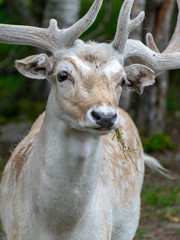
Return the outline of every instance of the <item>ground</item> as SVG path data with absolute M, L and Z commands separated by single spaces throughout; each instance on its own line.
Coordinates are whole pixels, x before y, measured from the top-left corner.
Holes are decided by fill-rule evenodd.
M 178 108 L 176 121 L 167 120 L 166 128 L 166 132 L 170 137 L 173 141 L 177 143 L 177 148 L 174 150 L 165 149 L 162 151 L 153 154 L 165 167 L 171 171 L 170 175 L 175 179 L 169 179 L 162 176 L 157 173 L 148 172 L 147 168 L 147 176 L 145 176 L 142 194 L 142 202 L 141 217 L 139 227 L 136 235 L 135 240 L 139 240 L 142 239 L 146 240 L 150 239 L 155 240 L 180 240 L 180 126 L 179 115 L 180 113 Z M 173 116 L 174 120 L 176 118 Z
M 156 173 L 150 173 L 149 172 L 150 176 L 145 178 L 142 195 L 142 201 L 141 218 L 137 234 L 135 240 L 139 240 L 142 239 L 146 240 L 150 239 L 155 240 L 180 240 L 180 174 L 179 176 L 180 167 L 179 170 L 175 169 L 172 169 L 172 175 L 174 176 L 174 180 L 167 179 L 162 176 L 160 176 Z

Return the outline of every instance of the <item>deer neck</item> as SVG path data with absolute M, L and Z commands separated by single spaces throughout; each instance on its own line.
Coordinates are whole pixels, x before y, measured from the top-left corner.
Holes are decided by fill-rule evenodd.
M 46 116 L 40 131 L 39 137 L 32 156 L 32 167 L 29 179 L 39 178 L 32 189 L 32 202 L 36 201 L 34 209 L 37 213 L 39 210 L 42 219 L 51 219 L 51 223 L 47 223 L 48 226 L 53 225 L 52 219 L 56 219 L 55 223 L 57 224 L 59 218 L 59 224 L 64 228 L 64 226 L 71 226 L 70 222 L 72 222 L 72 226 L 80 218 L 91 204 L 98 181 L 102 165 L 102 144 L 101 137 L 92 135 L 89 133 L 83 132 L 70 128 L 66 123 L 55 116 L 47 109 Z M 35 170 L 33 167 L 34 163 L 37 166 Z
M 102 157 L 102 150 L 101 137 L 93 135 L 89 133 L 80 131 L 69 127 L 64 121 L 54 118 L 49 114 L 47 113 L 41 130 L 42 134 L 42 140 L 41 138 L 41 133 L 38 145 L 42 146 L 42 143 L 44 143 L 44 170 L 50 180 L 54 178 L 56 182 L 60 178 L 61 182 L 68 181 L 69 184 L 68 189 L 71 184 L 75 187 L 74 184 L 77 185 L 81 183 L 87 183 L 92 181 L 94 184 L 94 178 L 97 172 L 99 177 L 99 166 L 101 169 Z

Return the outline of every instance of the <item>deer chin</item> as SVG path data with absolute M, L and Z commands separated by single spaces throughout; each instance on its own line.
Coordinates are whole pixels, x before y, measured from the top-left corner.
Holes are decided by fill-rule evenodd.
M 98 125 L 94 120 L 94 122 L 89 119 L 84 120 L 86 121 L 81 121 L 77 119 L 71 117 L 67 115 L 63 115 L 62 117 L 61 115 L 61 120 L 59 117 L 60 122 L 64 122 L 62 123 L 66 126 L 81 132 L 86 132 L 90 133 L 94 135 L 105 135 L 109 134 L 109 133 L 117 128 L 118 128 L 119 122 L 119 116 L 112 126 L 105 126 L 107 125 L 102 126 Z
M 100 127 L 96 126 L 97 127 L 93 126 L 88 126 L 84 127 L 86 126 L 81 127 L 76 125 L 75 127 L 75 125 L 70 127 L 77 130 L 77 131 L 90 133 L 90 134 L 94 135 L 98 135 L 98 136 L 102 135 L 106 135 L 110 133 L 111 131 L 115 129 L 114 127 L 108 128 L 102 127 L 104 128 Z
M 110 133 L 113 129 L 114 128 L 104 128 L 101 127 L 97 128 L 91 128 L 93 129 L 89 128 L 88 131 L 89 132 L 95 135 L 106 135 Z
M 81 131 L 91 133 L 92 135 L 96 135 L 98 136 L 103 135 L 101 136 L 105 135 L 109 134 L 109 133 L 117 128 L 117 125 L 115 125 L 111 127 L 102 127 L 95 125 L 97 126 L 87 126 L 89 125 L 85 126 L 83 123 L 83 126 L 79 127 L 80 126 L 76 127 L 75 128 L 79 131 Z

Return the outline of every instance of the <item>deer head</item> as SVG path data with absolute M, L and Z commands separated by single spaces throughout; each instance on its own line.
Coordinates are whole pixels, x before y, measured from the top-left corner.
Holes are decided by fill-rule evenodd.
M 140 25 L 144 18 L 144 12 L 141 12 L 135 19 L 131 20 L 130 15 L 134 0 L 125 0 L 120 12 L 117 29 L 114 40 L 110 44 L 90 42 L 85 43 L 78 39 L 81 34 L 88 29 L 94 21 L 101 6 L 103 0 L 95 0 L 91 8 L 85 16 L 68 29 L 59 30 L 56 20 L 51 20 L 48 29 L 25 26 L 0 25 L 0 42 L 35 46 L 47 50 L 53 54 L 49 57 L 45 54 L 34 55 L 21 60 L 16 61 L 16 68 L 24 75 L 30 78 L 43 79 L 48 79 L 52 85 L 49 100 L 49 108 L 53 114 L 73 128 L 83 131 L 92 132 L 96 134 L 105 134 L 117 127 L 118 121 L 117 109 L 121 92 L 123 88 L 133 90 L 141 94 L 145 86 L 153 85 L 154 81 L 154 76 L 166 70 L 180 67 L 180 53 L 170 53 L 166 51 L 162 54 L 154 50 L 155 46 L 152 36 L 148 35 L 149 42 L 148 47 L 139 41 L 132 40 L 128 39 L 130 32 Z M 128 66 L 124 66 L 124 60 L 128 58 L 131 60 L 132 64 Z M 173 43 L 168 49 L 172 50 L 173 46 L 177 46 L 174 42 L 177 38 L 175 33 Z

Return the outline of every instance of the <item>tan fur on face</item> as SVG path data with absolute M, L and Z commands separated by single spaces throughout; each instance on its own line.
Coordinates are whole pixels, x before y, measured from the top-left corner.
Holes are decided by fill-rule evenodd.
M 68 81 L 60 85 L 61 84 L 56 83 L 56 99 L 60 106 L 60 109 L 72 118 L 82 122 L 86 121 L 86 115 L 88 110 L 93 107 L 99 107 L 105 104 L 107 106 L 116 109 L 118 105 L 120 94 L 117 90 L 117 86 L 124 72 L 123 68 L 116 59 L 110 56 L 109 51 L 103 48 L 103 51 L 95 51 L 93 46 L 89 45 L 86 45 L 86 48 L 81 48 L 76 52 L 76 56 L 67 56 L 63 59 L 69 62 L 73 66 L 73 70 L 69 71 L 70 76 L 73 80 L 73 84 Z M 63 70 L 63 67 L 56 67 L 56 74 L 62 68 Z M 63 87 L 63 90 L 60 94 L 58 90 L 58 84 L 59 88 Z M 115 64 L 115 68 L 113 68 L 113 64 Z
M 92 107 L 98 107 L 103 105 L 103 103 L 115 109 L 117 108 L 117 96 L 114 94 L 115 90 L 115 86 L 109 86 L 112 85 L 106 77 L 99 74 L 99 72 L 94 73 L 89 76 L 85 77 L 81 83 L 81 79 L 76 78 L 74 86 L 75 91 L 69 91 L 69 95 L 67 99 L 67 95 L 63 98 L 60 104 L 61 104 L 61 110 L 63 107 L 63 111 L 68 112 L 66 113 L 76 119 L 78 119 L 81 121 L 85 121 L 87 111 Z M 61 97 L 57 93 L 57 98 Z M 67 89 L 66 94 L 67 94 L 68 90 Z

